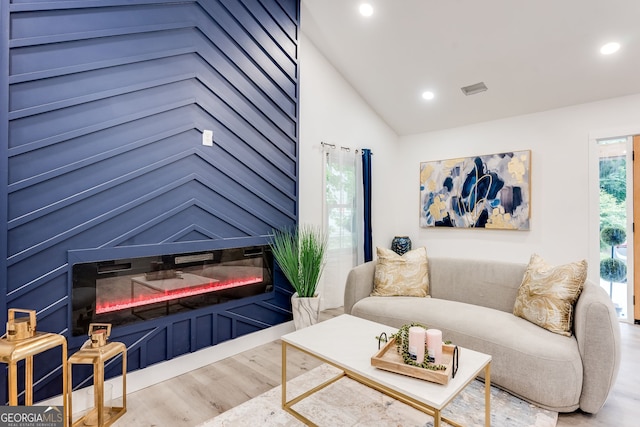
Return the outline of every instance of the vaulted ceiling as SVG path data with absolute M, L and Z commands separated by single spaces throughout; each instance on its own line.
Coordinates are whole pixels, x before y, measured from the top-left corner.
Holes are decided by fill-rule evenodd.
M 302 31 L 378 114 L 401 136 L 552 109 L 632 94 L 640 93 L 640 0 L 538 0 L 532 1 L 486 0 L 302 0 Z M 465 95 L 460 88 L 484 81 L 489 90 L 473 95 Z M 622 46 L 616 54 L 606 55 L 600 53 L 601 46 L 613 40 Z M 359 5 L 365 2 L 372 4 L 374 12 L 369 18 L 359 14 Z M 435 96 L 430 101 L 421 98 L 424 91 L 431 91 Z

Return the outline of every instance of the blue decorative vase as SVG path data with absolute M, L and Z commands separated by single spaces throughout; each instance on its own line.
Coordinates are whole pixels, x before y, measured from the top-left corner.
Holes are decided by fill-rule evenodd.
M 393 240 L 391 245 L 391 249 L 399 255 L 401 256 L 407 252 L 411 250 L 411 239 L 407 236 L 395 236 Z

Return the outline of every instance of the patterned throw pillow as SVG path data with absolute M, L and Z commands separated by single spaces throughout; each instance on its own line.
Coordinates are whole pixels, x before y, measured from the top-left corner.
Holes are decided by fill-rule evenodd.
M 428 296 L 429 288 L 428 265 L 426 249 L 423 247 L 407 252 L 401 256 L 389 249 L 383 248 L 377 248 L 377 263 L 375 268 L 374 281 L 374 289 L 370 296 L 407 296 L 424 297 Z
M 584 260 L 560 266 L 549 266 L 538 254 L 533 254 L 527 268 L 515 302 L 513 314 L 527 320 L 552 332 L 567 336 L 571 336 L 574 306 L 583 288 L 587 273 L 587 262 Z

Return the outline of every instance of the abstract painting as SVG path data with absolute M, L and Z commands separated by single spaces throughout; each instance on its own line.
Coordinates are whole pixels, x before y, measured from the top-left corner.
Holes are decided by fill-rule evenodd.
M 520 151 L 446 160 L 423 162 L 420 166 L 420 227 L 430 227 L 483 228 L 490 229 L 529 230 L 530 214 L 530 176 L 531 150 Z

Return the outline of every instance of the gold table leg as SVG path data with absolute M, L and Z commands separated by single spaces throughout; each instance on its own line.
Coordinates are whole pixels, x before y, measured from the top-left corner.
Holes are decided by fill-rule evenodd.
M 485 368 L 485 426 L 490 427 L 491 422 L 490 413 L 490 398 L 491 394 L 490 389 L 491 389 L 490 382 L 490 364 L 489 362 Z
M 286 410 L 286 391 L 287 375 L 286 371 L 287 363 L 287 359 L 286 355 L 287 349 L 287 344 L 282 340 L 282 356 L 281 354 L 282 359 L 281 364 L 282 362 L 282 367 L 281 371 L 282 377 L 281 387 L 282 395 L 282 408 Z

